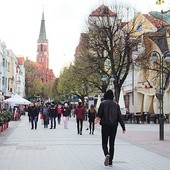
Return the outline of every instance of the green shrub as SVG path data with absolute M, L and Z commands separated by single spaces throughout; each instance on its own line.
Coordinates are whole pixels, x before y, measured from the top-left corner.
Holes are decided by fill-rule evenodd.
M 12 120 L 12 113 L 10 112 L 11 111 L 3 110 L 1 114 L 3 118 L 2 118 L 4 122 L 8 122 Z

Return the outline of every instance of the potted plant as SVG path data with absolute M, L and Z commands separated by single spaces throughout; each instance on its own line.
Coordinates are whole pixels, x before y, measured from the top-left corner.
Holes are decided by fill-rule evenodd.
M 4 124 L 3 122 L 4 126 L 4 129 L 8 128 L 9 123 L 12 119 L 12 113 L 10 111 L 4 110 L 3 110 L 1 114 L 2 114 L 4 119 Z
M 5 129 L 6 128 L 8 128 L 9 123 L 12 119 L 12 113 L 10 111 L 4 110 L 2 112 L 4 116 Z

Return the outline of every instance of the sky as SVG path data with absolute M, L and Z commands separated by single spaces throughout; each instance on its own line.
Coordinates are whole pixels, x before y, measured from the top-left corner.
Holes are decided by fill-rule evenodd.
M 88 17 L 92 11 L 98 8 L 101 4 L 110 5 L 116 1 L 120 3 L 120 1 L 133 7 L 139 11 L 143 13 L 147 13 L 152 10 L 162 11 L 160 10 L 169 7 L 170 0 L 165 0 L 166 5 L 159 7 L 155 5 L 156 0 L 0 0 L 0 41 L 5 43 L 8 49 L 11 49 L 15 55 L 21 55 L 27 57 L 33 61 L 36 61 L 37 40 L 38 40 L 43 9 L 44 10 L 46 31 L 46 35 L 49 42 L 49 68 L 53 70 L 55 75 L 58 77 L 63 68 L 75 59 L 74 58 L 75 50 L 79 42 L 80 34 L 86 30 L 86 24 Z

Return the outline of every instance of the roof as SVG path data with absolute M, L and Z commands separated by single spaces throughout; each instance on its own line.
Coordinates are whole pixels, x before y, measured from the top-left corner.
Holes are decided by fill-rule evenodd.
M 152 24 L 157 28 L 163 25 L 164 23 L 164 21 L 160 19 L 154 17 L 154 16 L 147 14 L 143 14 L 144 17 Z
M 20 65 L 24 65 L 25 60 L 24 57 L 17 57 L 18 64 Z
M 39 37 L 38 42 L 47 42 L 46 34 L 45 23 L 44 15 L 44 11 L 43 10 L 41 23 Z
M 102 16 L 109 16 L 114 17 L 112 16 L 117 16 L 117 14 L 110 10 L 107 6 L 103 5 L 102 5 L 94 11 L 92 11 L 92 13 L 88 16 L 92 16 L 90 17 L 95 16 L 99 16 L 97 17 Z
M 28 61 L 30 62 L 37 67 L 37 68 L 42 74 L 42 78 L 44 75 L 47 79 L 50 75 L 52 81 L 53 80 L 56 78 L 52 69 L 47 68 L 40 64 L 30 60 Z
M 148 13 L 153 16 L 154 16 L 154 17 L 159 19 L 163 21 L 168 24 L 170 24 L 170 10 L 166 11 L 157 12 L 159 11 L 152 11 Z

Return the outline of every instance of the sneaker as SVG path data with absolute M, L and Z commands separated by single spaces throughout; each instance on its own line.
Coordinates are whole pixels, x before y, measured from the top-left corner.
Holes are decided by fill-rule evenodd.
M 110 161 L 109 163 L 109 167 L 112 167 L 112 163 Z
M 110 165 L 109 164 L 110 155 L 108 153 L 105 158 L 104 165 L 106 166 Z

